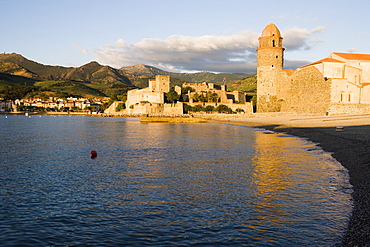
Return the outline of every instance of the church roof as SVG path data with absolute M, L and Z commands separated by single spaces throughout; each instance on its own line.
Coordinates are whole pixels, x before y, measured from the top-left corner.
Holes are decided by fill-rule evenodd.
M 347 53 L 343 53 L 333 52 L 333 54 L 334 54 L 348 60 L 365 60 L 370 61 L 370 54 L 363 54 Z
M 281 37 L 280 31 L 279 30 L 275 24 L 271 23 L 270 23 L 263 29 L 261 37 L 265 37 L 274 36 Z
M 302 66 L 301 68 L 317 64 L 325 62 L 338 63 L 346 63 L 344 62 L 336 59 L 330 58 L 326 58 L 319 60 L 315 62 Z

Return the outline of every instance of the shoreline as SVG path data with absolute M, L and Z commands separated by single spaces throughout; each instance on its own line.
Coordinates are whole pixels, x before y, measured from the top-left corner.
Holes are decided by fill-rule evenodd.
M 327 116 L 314 116 L 308 117 L 298 116 L 290 117 L 286 116 L 274 117 L 268 117 L 246 118 L 223 120 L 212 120 L 212 122 L 260 128 L 277 132 L 281 132 L 303 138 L 306 138 L 313 142 L 318 144 L 324 151 L 332 153 L 332 156 L 344 167 L 349 171 L 349 181 L 353 187 L 352 199 L 353 201 L 353 208 L 346 233 L 343 240 L 343 246 L 368 246 L 370 242 L 370 156 L 369 152 L 370 148 L 370 114 L 351 114 L 349 115 Z M 338 126 L 343 127 L 343 131 L 336 131 Z

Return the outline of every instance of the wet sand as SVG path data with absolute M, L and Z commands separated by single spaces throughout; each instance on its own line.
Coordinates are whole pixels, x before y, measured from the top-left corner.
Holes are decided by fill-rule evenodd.
M 350 115 L 331 116 L 291 117 L 286 116 L 270 117 L 265 117 L 243 118 L 224 120 L 213 120 L 216 122 L 261 128 L 278 132 L 282 132 L 305 138 L 319 144 L 325 151 L 333 153 L 332 156 L 348 169 L 351 183 L 354 191 L 352 195 L 354 207 L 345 238 L 343 242 L 343 246 L 370 246 L 370 114 L 354 114 Z M 337 131 L 337 127 L 343 127 L 343 131 Z

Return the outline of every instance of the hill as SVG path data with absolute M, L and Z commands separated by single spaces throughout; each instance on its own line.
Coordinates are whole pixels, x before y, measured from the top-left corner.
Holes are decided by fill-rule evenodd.
M 103 66 L 96 62 L 92 62 L 76 68 L 72 67 L 53 66 L 41 64 L 28 59 L 19 54 L 13 53 L 11 54 L 0 54 L 0 90 L 10 86 L 14 87 L 25 84 L 31 86 L 35 85 L 37 89 L 33 89 L 33 94 L 35 97 L 41 95 L 45 97 L 45 95 L 54 96 L 58 95 L 67 96 L 92 97 L 104 97 L 116 94 L 122 94 L 135 87 L 127 77 L 118 70 L 108 66 Z M 43 83 L 48 86 L 39 87 L 37 82 L 48 81 L 49 83 Z M 52 86 L 58 82 L 60 86 Z M 35 93 L 40 90 L 40 93 Z M 52 81 L 55 83 L 50 83 Z
M 35 88 L 29 88 L 36 97 L 38 91 L 45 97 L 48 95 L 60 95 L 90 97 L 97 97 L 117 95 L 122 95 L 128 90 L 134 88 L 142 88 L 148 86 L 148 80 L 153 78 L 157 75 L 171 75 L 171 86 L 180 85 L 185 82 L 209 82 L 218 84 L 239 85 L 238 88 L 243 89 L 244 81 L 239 82 L 254 75 L 244 74 L 235 74 L 202 72 L 196 73 L 180 73 L 168 72 L 151 66 L 140 64 L 125 67 L 118 69 L 102 65 L 94 61 L 79 67 L 69 67 L 45 65 L 28 59 L 19 54 L 14 53 L 10 54 L 0 54 L 0 91 L 7 87 L 26 86 L 35 86 Z M 250 80 L 244 83 L 250 83 Z
M 0 54 L 0 61 L 2 62 L 6 62 L 11 63 L 17 65 L 21 68 L 25 69 L 31 72 L 35 75 L 40 79 L 42 78 L 47 79 L 48 76 L 56 75 L 65 73 L 72 68 L 57 66 L 44 65 L 27 59 L 21 55 L 16 53 L 12 53 L 10 54 Z
M 96 62 L 91 62 L 78 68 L 68 67 L 44 65 L 30 60 L 19 54 L 11 53 L 13 54 L 0 54 L 0 72 L 15 75 L 22 73 L 23 76 L 28 77 L 32 76 L 32 78 L 47 80 L 73 80 L 101 84 L 115 84 L 120 83 L 125 84 L 128 86 L 132 86 L 131 81 L 117 70 L 108 66 L 103 66 Z M 23 72 L 23 70 L 29 73 L 29 75 Z
M 124 67 L 120 69 L 123 73 L 132 77 L 131 80 L 135 85 L 135 80 L 139 81 L 139 80 L 144 78 L 153 77 L 156 75 L 170 75 L 171 79 L 176 78 L 183 82 L 196 82 L 200 83 L 205 82 L 209 82 L 219 84 L 225 84 L 229 85 L 246 78 L 255 76 L 251 74 L 240 74 L 218 73 L 205 72 L 191 73 L 177 73 L 164 71 L 160 69 L 151 66 L 140 64 L 136 64 L 138 65 Z
M 228 88 L 231 91 L 239 91 L 250 92 L 255 93 L 257 89 L 257 78 L 256 76 L 252 76 L 235 82 L 234 83 L 229 85 Z

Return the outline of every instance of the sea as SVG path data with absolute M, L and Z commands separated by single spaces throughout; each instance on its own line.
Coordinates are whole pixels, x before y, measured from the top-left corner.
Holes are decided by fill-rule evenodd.
M 217 123 L 141 123 L 138 118 L 112 118 L 81 116 L 24 116 L 0 115 L 0 246 L 264 246 L 340 246 L 347 228 L 352 208 L 351 195 L 352 191 L 347 170 L 315 143 L 289 135 L 260 129 Z M 97 152 L 97 157 L 91 156 L 93 150 Z

